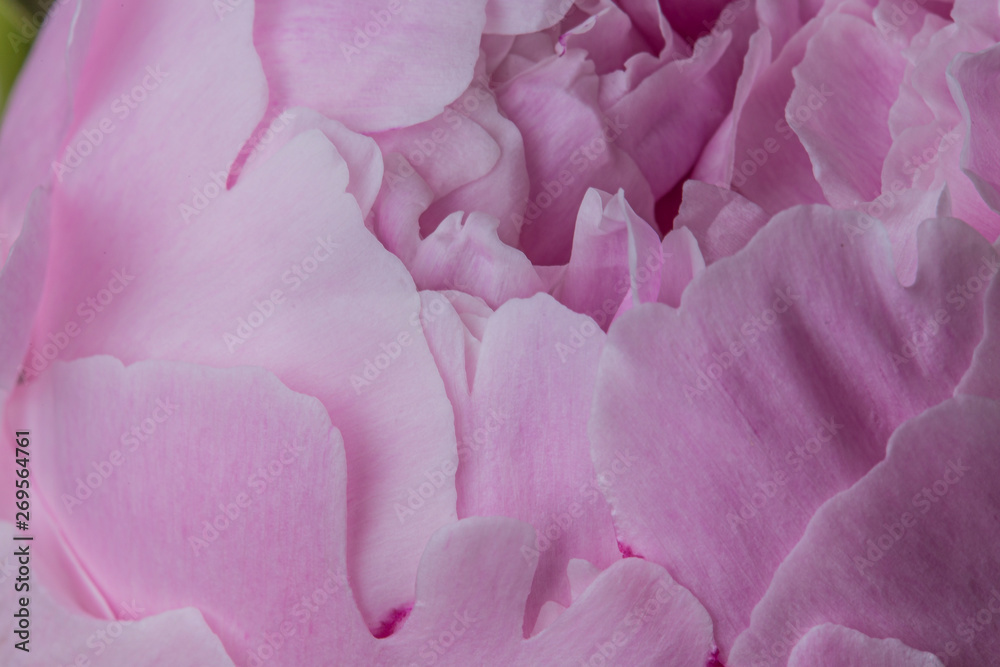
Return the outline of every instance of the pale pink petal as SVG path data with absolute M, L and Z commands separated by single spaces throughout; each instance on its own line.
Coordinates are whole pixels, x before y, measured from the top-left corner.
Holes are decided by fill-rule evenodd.
M 431 235 L 421 242 L 409 268 L 418 288 L 435 290 L 448 289 L 459 290 L 481 298 L 493 309 L 511 298 L 525 298 L 542 291 L 544 286 L 530 262 L 521 251 L 504 244 L 497 235 L 498 221 L 489 215 L 476 212 L 464 217 L 459 211 L 444 220 Z
M 766 28 L 762 28 L 750 37 L 746 54 L 736 88 L 731 112 L 720 126 L 715 135 L 706 146 L 692 172 L 691 178 L 704 181 L 721 186 L 728 186 L 732 180 L 734 165 L 736 161 L 735 150 L 736 129 L 747 99 L 757 80 L 770 64 L 772 59 L 772 38 Z
M 48 333 L 62 330 L 68 321 L 82 329 L 61 354 L 64 359 L 110 352 L 128 363 L 149 358 L 189 361 L 214 366 L 258 365 L 273 371 L 289 387 L 320 398 L 345 437 L 349 468 L 349 567 L 362 613 L 373 630 L 412 600 L 413 580 L 422 548 L 433 531 L 456 517 L 453 481 L 436 493 L 422 513 L 402 527 L 393 508 L 399 494 L 422 483 L 424 469 L 455 453 L 454 414 L 419 325 L 420 298 L 406 269 L 365 229 L 357 202 L 347 191 L 348 167 L 319 129 L 297 136 L 260 167 L 245 174 L 232 190 L 218 196 L 194 224 L 176 231 L 145 264 L 98 235 L 76 237 L 77 246 L 56 248 L 54 260 L 70 268 L 80 255 L 101 256 L 105 269 L 89 266 L 94 284 L 82 293 L 47 293 L 44 322 L 36 328 L 36 347 Z
M 602 569 L 621 558 L 608 506 L 598 489 L 586 428 L 604 334 L 590 318 L 573 313 L 546 295 L 506 303 L 490 318 L 482 340 L 468 405 L 457 409 L 460 465 L 456 477 L 459 516 L 510 516 L 533 524 L 539 539 L 518 555 L 524 561 L 539 562 L 525 617 L 526 630 L 532 627 L 541 604 L 551 599 L 567 606 L 571 600 L 565 569 L 570 558 L 583 558 Z M 613 476 L 634 463 L 625 458 L 609 463 L 597 473 Z
M 509 245 L 516 247 L 519 233 L 519 222 L 530 187 L 524 153 L 524 145 L 518 127 L 500 113 L 487 72 L 485 58 L 481 58 L 476 69 L 476 77 L 466 91 L 441 114 L 427 122 L 401 130 L 386 132 L 376 136 L 383 153 L 404 156 L 390 160 L 385 179 L 387 188 L 394 191 L 407 191 L 420 186 L 408 181 L 418 177 L 433 193 L 434 201 L 420 208 L 404 205 L 403 210 L 408 214 L 407 227 L 419 228 L 422 236 L 430 234 L 442 220 L 456 211 L 488 213 L 500 221 L 498 232 L 500 239 Z M 389 231 L 399 226 L 394 220 L 400 209 L 392 195 L 385 195 L 384 210 L 380 207 L 378 225 Z M 425 198 L 417 197 L 422 205 Z
M 346 472 L 342 439 L 319 400 L 291 392 L 265 370 L 248 368 L 221 370 L 171 362 L 142 362 L 126 368 L 112 357 L 95 357 L 56 365 L 16 398 L 15 414 L 42 447 L 36 450 L 32 471 L 47 504 L 57 516 L 64 535 L 107 600 L 137 603 L 145 616 L 190 606 L 198 609 L 238 664 L 247 664 L 248 652 L 281 640 L 281 664 L 314 664 L 318 656 L 336 653 L 353 663 L 373 641 L 356 609 L 346 578 L 345 541 Z M 279 563 L 290 563 L 277 578 L 273 570 Z
M 876 227 L 851 245 L 843 229 L 861 216 L 824 207 L 800 207 L 777 215 L 741 253 L 712 265 L 689 285 L 679 311 L 653 303 L 632 310 L 612 327 L 601 363 L 590 430 L 596 469 L 606 468 L 620 452 L 640 462 L 607 487 L 620 540 L 634 552 L 663 565 L 704 603 L 716 622 L 716 636 L 724 652 L 749 622 L 751 609 L 763 595 L 773 573 L 798 540 L 814 511 L 827 499 L 851 485 L 883 457 L 886 440 L 896 425 L 948 397 L 968 366 L 982 331 L 982 294 L 956 306 L 947 295 L 984 257 L 995 261 L 996 253 L 979 235 L 959 221 L 942 220 L 923 226 L 920 239 L 920 272 L 914 286 L 904 289 L 896 279 L 885 234 Z
M 1000 153 L 1000 138 L 996 134 L 1000 126 L 994 101 L 995 84 L 1000 70 L 1000 47 L 995 46 L 976 54 L 963 53 L 956 56 L 949 68 L 949 82 L 954 98 L 962 113 L 968 132 L 965 138 L 961 160 L 962 169 L 974 183 L 979 193 L 994 211 L 1000 212 L 1000 169 L 997 164 Z
M 96 618 L 81 615 L 58 605 L 36 578 L 31 585 L 28 608 L 30 624 L 26 652 L 16 647 L 23 639 L 17 635 L 17 620 L 8 620 L 20 611 L 19 598 L 13 592 L 0 598 L 0 605 L 6 625 L 0 647 L 0 659 L 6 664 L 21 667 L 52 667 L 56 665 L 100 665 L 104 667 L 158 667 L 165 664 L 174 667 L 230 667 L 234 664 L 199 612 L 190 608 L 167 612 L 143 618 L 145 609 L 134 601 L 124 600 L 116 602 L 116 618 Z M 3 559 L 17 562 L 16 549 L 28 545 L 29 562 L 48 546 L 42 542 L 19 542 L 11 539 L 14 534 L 13 526 L 5 522 L 0 527 L 0 543 L 5 545 Z M 13 577 L 7 576 L 5 582 L 13 582 Z
M 756 233 L 766 224 L 770 217 L 758 206 L 737 193 L 727 189 L 694 180 L 687 180 L 684 185 L 682 205 L 674 224 L 675 228 L 688 228 L 695 237 L 706 264 L 710 264 L 724 257 L 734 254 L 745 246 Z
M 256 4 L 254 37 L 270 86 L 272 108 L 308 106 L 358 131 L 379 131 L 416 124 L 440 114 L 470 83 L 479 53 L 479 40 L 486 21 L 486 0 L 469 0 L 456 4 L 443 0 L 415 3 L 405 0 L 361 0 L 354 2 L 324 2 L 320 0 L 259 0 Z
M 1000 434 L 1000 403 L 962 395 L 929 410 L 901 426 L 890 439 L 885 460 L 852 487 L 828 501 L 813 517 L 803 538 L 776 573 L 767 594 L 754 610 L 752 626 L 739 637 L 731 655 L 733 664 L 748 664 L 762 656 L 772 665 L 786 665 L 789 650 L 809 628 L 822 623 L 842 624 L 872 637 L 892 637 L 917 650 L 935 654 L 943 663 L 959 665 L 989 665 L 1000 652 L 1000 635 L 996 631 L 1000 605 L 1000 567 L 995 528 L 1000 505 L 996 482 L 1000 467 L 995 445 Z
M 895 639 L 874 639 L 856 631 L 840 626 L 825 624 L 811 629 L 795 646 L 791 653 L 788 663 L 790 667 L 814 667 L 819 664 L 828 667 L 942 667 L 942 662 L 932 654 L 915 650 Z
M 50 211 L 49 192 L 37 190 L 26 212 L 24 226 L 0 272 L 0 370 L 0 406 L 4 403 L 7 397 L 18 381 L 30 340 L 35 317 L 40 304 L 48 260 L 50 225 Z M 58 352 L 61 339 L 46 341 L 45 353 L 55 356 Z
M 681 301 L 681 295 L 694 278 L 704 271 L 706 264 L 696 239 L 689 229 L 682 227 L 673 230 L 664 237 L 662 244 L 662 255 L 664 262 L 659 290 L 655 301 L 677 308 Z
M 591 316 L 602 328 L 606 329 L 628 291 L 634 287 L 640 289 L 642 302 L 655 301 L 660 284 L 660 272 L 664 262 L 661 252 L 661 244 L 656 231 L 629 206 L 622 191 L 613 196 L 596 189 L 589 189 L 584 197 L 579 209 L 570 260 L 551 293 L 571 310 Z M 635 273 L 639 266 L 644 266 L 643 281 Z
M 954 302 L 963 304 L 985 292 L 986 307 L 985 328 L 983 339 L 976 350 L 971 367 L 959 386 L 958 393 L 980 396 L 1000 401 L 1000 375 L 996 371 L 1000 361 L 1000 290 L 994 277 L 1000 270 L 1000 262 L 987 259 L 970 271 L 967 278 L 954 286 L 953 292 L 949 295 Z
M 9 250 L 20 231 L 32 192 L 37 188 L 47 186 L 52 178 L 52 161 L 56 158 L 71 120 L 71 102 L 67 71 L 67 48 L 76 2 L 63 2 L 54 7 L 33 46 L 3 113 L 0 135 L 0 178 L 0 264 L 6 261 Z M 10 42 L 4 48 L 26 49 L 26 45 Z
M 400 631 L 379 644 L 381 664 L 394 665 L 422 664 L 535 666 L 539 665 L 618 664 L 655 667 L 665 664 L 705 665 L 712 647 L 712 628 L 707 613 L 689 592 L 676 584 L 662 568 L 637 558 L 620 560 L 602 573 L 548 628 L 526 640 L 521 622 L 534 568 L 519 554 L 535 541 L 530 526 L 505 517 L 468 518 L 441 530 L 431 539 L 419 573 L 416 605 Z
M 834 206 L 848 208 L 873 199 L 881 193 L 882 162 L 892 143 L 888 126 L 889 111 L 897 97 L 905 62 L 896 49 L 887 44 L 875 27 L 859 17 L 844 13 L 836 13 L 827 17 L 819 30 L 809 41 L 804 59 L 793 70 L 795 87 L 786 107 L 786 119 L 795 125 L 795 131 L 811 160 L 813 172 L 827 199 Z
M 280 112 L 255 138 L 246 161 L 241 170 L 241 174 L 263 164 L 299 134 L 316 129 L 322 131 L 348 165 L 349 179 L 347 191 L 355 197 L 363 216 L 367 217 L 382 186 L 383 172 L 382 153 L 374 140 L 366 136 L 353 132 L 342 124 L 308 108 L 297 107 Z
M 489 34 L 514 35 L 537 32 L 555 26 L 573 6 L 573 0 L 489 0 L 486 4 L 486 23 L 483 31 Z
M 794 108 L 792 120 L 786 119 L 786 106 L 795 86 L 792 69 L 802 61 L 809 41 L 822 26 L 822 17 L 816 17 L 804 25 L 779 52 L 774 44 L 771 53 L 779 53 L 769 67 L 758 76 L 743 106 L 736 128 L 733 173 L 730 187 L 772 214 L 796 204 L 825 203 L 822 190 L 813 176 L 809 157 L 795 133 Z M 824 11 L 831 11 L 834 3 L 829 3 Z

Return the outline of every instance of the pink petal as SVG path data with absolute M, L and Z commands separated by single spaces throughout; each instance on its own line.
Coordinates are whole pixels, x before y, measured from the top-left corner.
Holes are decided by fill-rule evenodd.
M 529 549 L 522 549 L 518 558 L 539 564 L 525 616 L 526 629 L 530 629 L 542 604 L 551 599 L 568 606 L 571 600 L 565 569 L 571 558 L 582 558 L 602 569 L 621 559 L 607 504 L 599 492 L 586 432 L 598 360 L 605 336 L 591 319 L 571 312 L 544 294 L 529 299 L 507 302 L 489 319 L 482 340 L 468 403 L 457 405 L 460 465 L 456 478 L 459 516 L 509 516 L 532 524 L 539 535 Z M 616 461 L 613 470 L 633 463 Z
M 349 488 L 349 569 L 364 619 L 374 628 L 411 600 L 418 558 L 432 531 L 455 519 L 455 494 L 452 480 L 435 494 L 418 517 L 401 526 L 393 506 L 400 495 L 424 482 L 423 471 L 456 452 L 452 409 L 419 326 L 419 297 L 406 269 L 365 229 L 355 198 L 346 192 L 349 176 L 346 165 L 320 130 L 312 130 L 293 139 L 271 159 L 243 176 L 234 189 L 218 196 L 195 223 L 172 234 L 144 264 L 95 233 L 76 239 L 76 247 L 59 247 L 54 254 L 61 266 L 75 266 L 79 256 L 102 257 L 106 268 L 89 272 L 113 300 L 98 313 L 83 300 L 101 296 L 95 285 L 81 294 L 47 294 L 44 321 L 37 329 L 37 343 L 72 320 L 83 330 L 62 353 L 63 359 L 109 352 L 129 363 L 149 358 L 181 360 L 215 366 L 257 365 L 271 370 L 290 388 L 319 397 L 344 435 L 351 474 Z M 125 289 L 112 279 L 116 271 L 129 282 Z
M 851 488 L 831 499 L 815 514 L 803 538 L 778 570 L 764 600 L 754 609 L 752 627 L 739 637 L 731 655 L 733 663 L 747 664 L 762 653 L 775 665 L 786 665 L 788 649 L 811 627 L 826 622 L 847 626 L 873 637 L 895 637 L 912 648 L 932 653 L 948 664 L 987 665 L 1000 653 L 1000 635 L 994 631 L 1000 609 L 1000 559 L 996 546 L 996 517 L 1000 509 L 996 485 L 1000 465 L 995 446 L 1000 429 L 1000 404 L 986 399 L 962 396 L 947 401 L 902 425 L 889 441 L 886 459 Z
M 6 261 L 8 252 L 21 228 L 31 195 L 36 188 L 46 186 L 51 180 L 52 162 L 61 146 L 70 121 L 70 93 L 67 81 L 67 44 L 76 3 L 66 2 L 54 6 L 33 46 L 4 112 L 0 135 L 0 154 L 6 157 L 0 161 L 0 263 Z M 15 48 L 14 42 L 4 48 Z
M 662 254 L 665 264 L 656 301 L 676 308 L 680 305 L 683 292 L 696 276 L 705 270 L 706 264 L 694 235 L 686 228 L 682 227 L 673 230 L 664 237 L 662 244 Z
M 1000 377 L 995 370 L 1000 359 L 1000 289 L 993 278 L 1000 270 L 1000 265 L 995 261 L 982 261 L 975 269 L 969 271 L 966 279 L 955 285 L 951 296 L 953 300 L 964 302 L 977 297 L 985 291 L 986 310 L 985 317 L 985 332 L 981 342 L 975 353 L 971 367 L 959 386 L 958 393 L 980 396 L 1000 401 Z
M 28 207 L 23 228 L 0 272 L 0 379 L 0 405 L 2 405 L 18 381 L 24 359 L 29 343 L 35 317 L 40 304 L 48 260 L 50 216 L 49 193 L 38 189 Z M 45 352 L 58 351 L 57 342 L 47 341 Z
M 969 364 L 981 331 L 981 294 L 959 304 L 946 301 L 950 290 L 983 258 L 995 259 L 996 254 L 974 231 L 958 221 L 943 220 L 924 226 L 920 240 L 921 268 L 916 284 L 904 290 L 896 279 L 884 234 L 876 228 L 850 245 L 842 228 L 861 216 L 822 207 L 795 208 L 776 216 L 743 252 L 713 265 L 692 282 L 678 311 L 650 303 L 626 314 L 611 330 L 600 367 L 590 432 L 596 469 L 606 468 L 620 451 L 641 463 L 605 489 L 614 509 L 619 539 L 635 552 L 665 566 L 706 605 L 716 622 L 716 635 L 724 652 L 749 621 L 750 611 L 764 593 L 774 571 L 797 542 L 814 511 L 827 499 L 851 485 L 883 457 L 885 441 L 895 426 L 947 397 Z
M 440 0 L 416 4 L 403 0 L 332 3 L 315 0 L 262 0 L 256 3 L 254 38 L 270 85 L 273 107 L 307 106 L 338 120 L 356 131 L 371 132 L 417 124 L 438 115 L 469 86 L 479 54 L 479 40 L 486 21 L 486 0 L 472 0 L 458 4 Z
M 574 311 L 591 316 L 605 330 L 631 287 L 639 289 L 643 302 L 655 301 L 660 284 L 660 273 L 665 261 L 661 254 L 661 244 L 656 231 L 629 206 L 622 191 L 613 196 L 596 189 L 589 189 L 585 195 L 578 214 L 571 258 L 552 291 L 553 296 Z M 634 274 L 640 266 L 646 267 L 643 272 L 644 281 Z
M 750 240 L 768 221 L 769 217 L 760 207 L 733 191 L 693 180 L 687 180 L 684 185 L 682 205 L 674 224 L 676 228 L 688 228 L 697 240 L 706 264 L 710 264 L 724 257 L 734 254 L 744 247 Z
M 535 541 L 530 527 L 512 519 L 497 517 L 468 518 L 438 532 L 432 539 L 421 564 L 416 605 L 402 630 L 380 644 L 382 665 L 438 662 L 456 665 L 572 665 L 609 659 L 623 664 L 652 667 L 665 664 L 703 665 L 712 645 L 712 628 L 707 614 L 691 594 L 672 581 L 662 568 L 639 559 L 622 559 L 602 573 L 549 627 L 529 639 L 523 639 L 522 617 L 534 567 L 519 555 Z
M 603 114 L 598 104 L 599 80 L 582 51 L 571 51 L 561 58 L 554 57 L 499 87 L 497 91 L 501 109 L 520 128 L 524 141 L 531 191 L 521 223 L 520 247 L 535 264 L 564 264 L 569 260 L 572 232 L 581 200 L 588 188 L 594 187 L 610 193 L 624 188 L 630 204 L 644 219 L 653 219 L 653 197 L 645 178 L 631 157 L 616 145 L 627 128 L 619 125 L 616 116 Z
M 813 667 L 817 665 L 832 667 L 942 667 L 942 663 L 932 654 L 915 650 L 894 639 L 874 639 L 856 631 L 840 626 L 825 624 L 813 628 L 797 643 L 791 653 L 788 663 L 791 667 Z
M 997 166 L 997 160 L 1000 155 L 1000 139 L 997 135 L 996 107 L 992 102 L 992 96 L 1000 66 L 1000 47 L 993 47 L 976 54 L 959 53 L 949 66 L 949 80 L 954 98 L 962 113 L 965 124 L 969 129 L 965 139 L 961 161 L 962 169 L 974 183 L 981 196 L 994 211 L 1000 211 L 1000 170 Z
M 819 30 L 809 41 L 805 56 L 793 72 L 795 87 L 786 107 L 786 118 L 795 124 L 795 132 L 811 159 L 813 171 L 828 201 L 834 206 L 848 208 L 881 195 L 881 166 L 892 142 L 888 127 L 889 111 L 897 97 L 905 62 L 896 49 L 887 44 L 877 29 L 867 22 L 853 15 L 836 13 L 827 17 Z
M 486 214 L 474 213 L 463 219 L 462 213 L 458 212 L 448 218 L 427 238 L 422 241 L 409 268 L 414 280 L 421 289 L 456 289 L 481 298 L 494 309 L 511 298 L 526 298 L 543 290 L 543 284 L 530 262 L 520 251 L 504 244 L 497 235 L 498 221 Z
M 786 106 L 796 85 L 791 70 L 802 61 L 809 41 L 822 26 L 822 16 L 808 22 L 788 43 L 767 70 L 760 74 L 746 98 L 736 129 L 733 174 L 730 187 L 772 214 L 796 204 L 825 203 L 822 190 L 813 176 L 809 157 L 795 133 L 794 124 L 798 121 L 786 119 Z M 833 4 L 826 4 L 824 12 L 831 12 Z M 772 52 L 777 52 L 777 47 L 772 45 Z
M 335 147 L 348 166 L 349 178 L 347 190 L 355 198 L 363 216 L 367 217 L 382 186 L 383 174 L 382 153 L 374 140 L 366 136 L 353 132 L 337 121 L 325 117 L 310 109 L 299 107 L 280 112 L 260 135 L 240 175 L 264 163 L 298 135 L 318 128 Z
M 15 647 L 22 639 L 14 634 L 15 627 L 13 623 L 0 647 L 0 659 L 6 664 L 27 667 L 51 667 L 55 665 L 99 664 L 108 667 L 154 667 L 167 664 L 178 667 L 232 667 L 234 663 L 227 655 L 218 637 L 212 633 L 201 614 L 197 610 L 189 608 L 141 618 L 145 609 L 133 600 L 116 601 L 116 619 L 87 617 L 63 608 L 53 600 L 37 578 L 31 582 L 29 609 L 31 626 L 25 653 Z M 0 543 L 5 544 L 3 561 L 18 563 L 17 548 L 27 546 L 30 559 L 39 555 L 39 550 L 48 547 L 42 542 L 18 542 L 11 539 L 15 533 L 12 525 L 5 522 L 0 525 Z M 19 612 L 18 598 L 13 593 L 0 598 L 0 608 L 6 619 Z
M 531 33 L 547 29 L 559 23 L 568 10 L 573 7 L 573 3 L 566 0 L 489 0 L 486 4 L 486 24 L 483 32 L 491 34 L 512 35 Z
M 112 357 L 96 357 L 57 365 L 20 396 L 15 412 L 36 441 L 49 445 L 36 451 L 33 473 L 72 547 L 108 600 L 134 601 L 150 615 L 189 606 L 197 607 L 232 656 L 245 665 L 248 655 L 289 622 L 296 633 L 282 650 L 283 664 L 310 664 L 323 653 L 350 656 L 371 641 L 345 582 L 345 466 L 342 440 L 319 401 L 290 391 L 261 369 L 220 370 L 170 362 L 142 362 L 126 368 Z M 331 600 L 306 614 L 302 597 L 318 595 Z M 275 564 L 288 562 L 294 548 L 294 565 L 274 577 Z

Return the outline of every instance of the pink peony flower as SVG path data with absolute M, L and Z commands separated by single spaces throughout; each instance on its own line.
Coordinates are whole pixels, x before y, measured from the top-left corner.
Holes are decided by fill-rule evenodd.
M 998 116 L 991 103 L 999 73 L 1000 8 L 974 0 L 830 0 L 826 2 L 595 0 L 136 1 L 62 0 L 53 7 L 8 105 L 0 137 L 0 401 L 4 406 L 0 565 L 4 665 L 648 665 L 653 666 L 1000 665 L 1000 454 L 1000 302 Z

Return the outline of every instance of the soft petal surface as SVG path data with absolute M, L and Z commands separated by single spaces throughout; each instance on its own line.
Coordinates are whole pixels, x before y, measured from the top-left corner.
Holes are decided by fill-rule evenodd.
M 1000 145 L 1000 121 L 997 117 L 995 102 L 995 84 L 1000 72 L 1000 46 L 995 46 L 976 54 L 959 54 L 949 67 L 953 93 L 969 130 L 963 149 L 962 168 L 974 182 L 979 193 L 994 211 L 1000 212 Z
M 802 62 L 793 69 L 795 85 L 786 108 L 786 118 L 795 124 L 795 132 L 810 157 L 814 174 L 829 203 L 844 209 L 873 199 L 880 194 L 882 162 L 892 143 L 888 126 L 889 111 L 897 97 L 905 60 L 884 41 L 876 28 L 858 16 L 836 12 L 825 19 L 821 28 L 809 42 Z
M 731 656 L 735 664 L 748 664 L 762 657 L 777 665 L 786 665 L 789 649 L 808 628 L 826 622 L 848 626 L 872 637 L 896 637 L 911 648 L 935 654 L 944 663 L 958 665 L 988 665 L 1000 654 L 1000 637 L 995 628 L 1000 619 L 1000 554 L 994 532 L 1000 501 L 996 480 L 1000 472 L 1000 457 L 995 446 L 1000 435 L 1000 403 L 978 397 L 957 396 L 901 426 L 890 441 L 886 459 L 853 487 L 833 498 L 816 513 L 802 540 L 779 569 L 766 595 L 754 612 L 752 627 L 739 638 Z M 921 612 L 901 615 L 903 609 Z
M 0 405 L 4 402 L 18 380 L 31 335 L 32 325 L 40 303 L 48 258 L 50 205 L 48 192 L 38 190 L 27 212 L 25 225 L 13 247 L 9 258 L 0 270 L 0 372 Z M 44 352 L 59 351 L 52 341 L 48 341 L 49 348 Z
M 6 261 L 8 251 L 20 230 L 31 194 L 37 187 L 46 185 L 51 178 L 52 162 L 56 157 L 70 120 L 70 93 L 66 70 L 67 45 L 76 1 L 58 3 L 53 10 L 31 50 L 0 124 L 0 235 L 0 262 Z M 3 48 L 28 48 L 23 45 L 9 43 Z
M 486 22 L 484 31 L 490 34 L 513 35 L 531 33 L 546 29 L 558 23 L 574 4 L 571 0 L 489 0 L 486 4 Z
M 479 56 L 479 38 L 486 22 L 486 0 L 469 0 L 457 4 L 444 0 L 423 2 L 366 0 L 345 3 L 316 0 L 262 0 L 256 3 L 255 40 L 268 77 L 273 105 L 278 107 L 307 106 L 358 131 L 377 131 L 416 124 L 436 116 L 466 89 L 473 77 L 473 69 Z
M 188 361 L 215 366 L 257 365 L 271 370 L 289 387 L 320 398 L 342 432 L 346 443 L 349 471 L 349 566 L 362 612 L 375 630 L 399 608 L 412 603 L 413 579 L 422 549 L 432 532 L 455 517 L 455 493 L 452 479 L 428 502 L 422 513 L 401 528 L 392 506 L 400 492 L 424 482 L 422 472 L 456 451 L 452 409 L 419 326 L 419 295 L 401 263 L 381 246 L 364 225 L 355 198 L 347 193 L 348 167 L 322 132 L 314 130 L 298 136 L 260 167 L 244 175 L 232 190 L 218 196 L 193 224 L 179 230 L 143 265 L 117 248 L 88 239 L 91 248 L 110 264 L 88 296 L 48 293 L 44 323 L 37 328 L 36 344 L 71 321 L 81 329 L 61 353 L 63 359 L 110 352 L 127 363 L 149 358 Z M 56 256 L 66 264 L 81 253 L 79 248 L 57 247 Z
M 573 248 L 569 263 L 565 266 L 551 292 L 559 301 L 574 311 L 590 315 L 603 329 L 607 328 L 626 295 L 633 287 L 642 295 L 642 302 L 656 301 L 664 259 L 661 254 L 661 243 L 655 230 L 630 207 L 622 191 L 613 196 L 595 189 L 589 189 L 581 202 L 573 238 Z M 645 267 L 642 276 L 636 275 L 638 267 Z
M 932 654 L 915 650 L 895 639 L 874 639 L 851 629 L 829 624 L 825 624 L 811 629 L 795 646 L 791 653 L 788 663 L 790 667 L 813 667 L 820 664 L 829 667 L 941 667 L 943 663 Z
M 620 451 L 640 462 L 626 479 L 615 480 L 604 489 L 614 509 L 619 539 L 636 553 L 663 565 L 704 603 L 716 621 L 716 635 L 724 652 L 744 627 L 779 564 L 800 538 L 811 515 L 824 501 L 853 484 L 883 457 L 886 440 L 898 424 L 948 397 L 968 366 L 982 332 L 982 293 L 955 301 L 949 291 L 975 273 L 981 261 L 996 263 L 996 253 L 979 235 L 958 220 L 937 220 L 922 229 L 920 272 L 913 287 L 903 288 L 896 279 L 884 233 L 877 226 L 852 246 L 842 230 L 860 216 L 823 207 L 800 207 L 777 215 L 743 252 L 714 264 L 692 282 L 678 311 L 654 303 L 635 308 L 613 325 L 602 358 L 590 428 L 596 469 L 606 468 Z
M 422 289 L 460 289 L 468 294 L 480 297 L 494 309 L 511 298 L 526 298 L 543 290 L 543 283 L 528 259 L 518 250 L 504 244 L 497 234 L 499 222 L 487 214 L 473 213 L 464 219 L 460 211 L 447 218 L 428 238 L 422 241 L 411 263 L 410 271 L 418 287 Z
M 687 180 L 684 185 L 682 204 L 674 224 L 676 228 L 688 228 L 697 240 L 706 264 L 710 264 L 721 258 L 734 254 L 745 246 L 756 233 L 766 224 L 770 217 L 763 209 L 734 191 L 694 180 Z
M 565 571 L 570 558 L 582 558 L 603 569 L 621 558 L 606 500 L 600 494 L 590 456 L 586 427 L 604 335 L 591 318 L 573 313 L 545 294 L 506 303 L 489 319 L 483 334 L 470 394 L 457 408 L 460 463 L 456 478 L 459 516 L 509 516 L 533 524 L 539 537 L 530 548 L 521 550 L 519 558 L 539 562 L 525 618 L 526 628 L 531 629 L 541 604 L 551 599 L 568 606 L 571 598 Z M 634 461 L 622 457 L 599 472 L 606 476 L 627 473 Z
M 165 665 L 180 667 L 232 667 L 234 663 L 227 655 L 220 641 L 210 630 L 201 614 L 192 608 L 167 612 L 143 618 L 145 609 L 134 601 L 125 600 L 117 605 L 115 619 L 86 617 L 63 608 L 53 601 L 44 587 L 35 578 L 30 594 L 31 634 L 26 653 L 14 647 L 22 639 L 13 634 L 17 626 L 14 621 L 6 621 L 0 649 L 0 657 L 5 664 L 23 667 L 51 667 L 55 665 L 99 664 L 108 667 L 159 667 Z M 47 546 L 39 542 L 30 543 L 13 541 L 14 530 L 12 524 L 4 523 L 0 525 L 0 538 L 5 546 L 2 558 L 18 560 L 14 553 L 17 548 L 29 544 L 29 552 Z M 3 596 L 1 607 L 5 619 L 10 619 L 18 610 L 15 595 Z
M 291 392 L 266 371 L 248 368 L 220 370 L 171 362 L 142 362 L 125 368 L 116 359 L 101 356 L 56 365 L 20 396 L 17 413 L 36 441 L 49 444 L 37 451 L 33 472 L 49 506 L 55 511 L 65 535 L 107 600 L 134 601 L 150 615 L 190 606 L 197 607 L 239 665 L 286 622 L 296 631 L 282 650 L 282 664 L 311 664 L 316 654 L 356 655 L 370 637 L 354 605 L 345 577 L 345 465 L 342 439 L 318 400 Z M 318 590 L 331 600 L 307 613 L 302 599 Z M 273 568 L 287 562 L 291 548 L 296 557 L 278 578 Z

